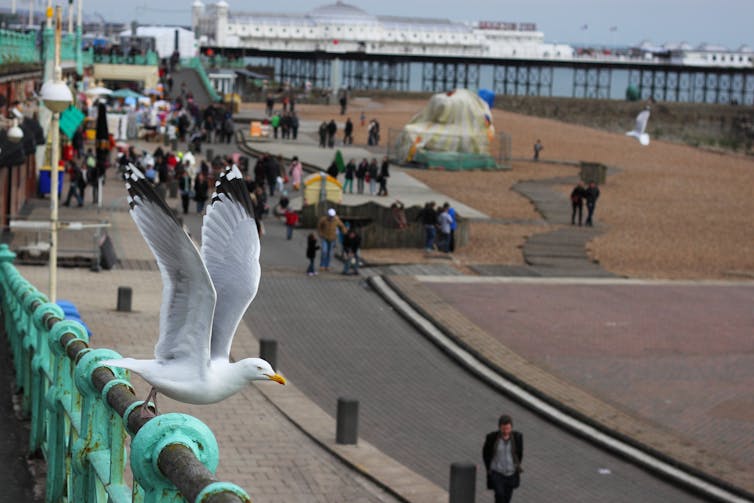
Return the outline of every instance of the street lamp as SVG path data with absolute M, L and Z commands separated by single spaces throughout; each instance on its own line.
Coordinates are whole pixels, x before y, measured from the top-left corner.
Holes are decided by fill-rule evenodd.
M 49 298 L 51 302 L 56 302 L 57 268 L 58 234 L 58 194 L 59 188 L 58 167 L 60 156 L 60 148 L 59 127 L 60 113 L 67 109 L 74 100 L 70 90 L 61 80 L 60 56 L 62 21 L 62 10 L 60 6 L 55 6 L 54 58 L 54 67 L 53 80 L 45 82 L 40 93 L 45 106 L 53 112 L 51 126 L 51 185 L 50 189 L 51 211 L 50 225 L 51 233 L 50 259 Z M 49 20 L 53 10 L 48 8 L 47 15 Z
M 8 129 L 7 133 L 7 137 L 10 142 L 15 143 L 19 143 L 23 138 L 23 130 L 19 127 L 17 123 L 17 119 L 13 118 L 12 126 Z

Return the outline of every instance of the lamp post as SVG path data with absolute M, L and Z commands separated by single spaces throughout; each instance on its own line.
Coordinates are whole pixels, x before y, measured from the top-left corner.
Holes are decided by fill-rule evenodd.
M 58 168 L 60 154 L 59 123 L 60 113 L 67 109 L 74 100 L 70 90 L 61 79 L 60 54 L 62 23 L 62 10 L 60 6 L 55 6 L 54 56 L 54 63 L 53 80 L 45 82 L 41 90 L 41 97 L 46 107 L 52 112 L 51 133 L 51 211 L 50 224 L 51 236 L 49 282 L 49 298 L 51 302 L 56 302 L 57 276 L 58 228 L 58 193 L 59 189 Z M 48 8 L 47 14 L 49 20 L 53 10 Z

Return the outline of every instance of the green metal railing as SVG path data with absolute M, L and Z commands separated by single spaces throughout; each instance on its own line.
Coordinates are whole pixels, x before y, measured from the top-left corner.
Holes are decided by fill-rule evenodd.
M 237 68 L 242 69 L 246 67 L 246 64 L 243 58 L 229 58 L 219 55 L 213 56 L 199 56 L 203 65 L 208 68 L 231 68 L 229 69 Z
M 183 59 L 181 63 L 183 66 L 194 69 L 199 76 L 202 83 L 213 101 L 220 101 L 221 98 L 211 83 L 199 57 L 193 57 L 191 58 Z
M 39 50 L 36 44 L 36 33 L 22 33 L 8 30 L 0 29 L 0 65 L 12 63 L 40 63 L 40 55 Z
M 238 486 L 217 480 L 214 475 L 218 462 L 218 448 L 214 436 L 207 426 L 191 416 L 171 413 L 146 420 L 138 412 L 143 402 L 136 399 L 126 371 L 103 366 L 102 361 L 121 357 L 113 350 L 89 348 L 87 330 L 78 322 L 64 319 L 63 311 L 23 278 L 13 264 L 15 256 L 6 245 L 0 245 L 0 311 L 3 329 L 9 341 L 13 357 L 18 391 L 22 391 L 22 411 L 31 421 L 30 452 L 42 454 L 47 461 L 46 502 L 78 502 L 149 503 L 189 501 L 195 503 L 250 502 L 248 494 Z M 134 476 L 133 488 L 127 485 L 123 476 L 127 457 L 125 445 L 126 434 L 131 435 L 130 463 Z
M 111 64 L 149 65 L 157 66 L 159 63 L 159 57 L 154 51 L 149 51 L 144 55 L 138 55 L 128 56 L 104 54 L 93 54 L 92 58 L 94 63 Z

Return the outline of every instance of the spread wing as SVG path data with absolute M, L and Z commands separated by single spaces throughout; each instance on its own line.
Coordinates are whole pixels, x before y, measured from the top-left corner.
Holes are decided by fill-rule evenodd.
M 211 346 L 211 358 L 223 358 L 228 359 L 234 334 L 241 319 L 257 292 L 261 274 L 259 260 L 261 246 L 257 230 L 250 196 L 241 174 L 237 167 L 233 166 L 221 174 L 205 216 L 202 228 L 202 242 L 201 253 L 217 293 L 217 301 L 212 329 Z
M 638 135 L 644 134 L 650 114 L 650 110 L 644 110 L 638 114 L 636 120 L 634 131 Z
M 163 285 L 162 300 L 160 312 L 160 334 L 155 349 L 155 357 L 159 360 L 185 359 L 195 361 L 198 369 L 205 368 L 209 362 L 210 352 L 210 336 L 216 295 L 208 272 L 195 245 L 183 229 L 172 212 L 139 170 L 130 164 L 126 171 L 126 185 L 129 195 L 130 213 L 138 228 L 156 258 L 161 274 Z

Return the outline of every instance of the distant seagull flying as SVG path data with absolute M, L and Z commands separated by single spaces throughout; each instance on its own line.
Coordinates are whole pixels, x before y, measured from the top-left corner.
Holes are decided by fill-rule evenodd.
M 128 358 L 104 361 L 107 365 L 128 369 L 141 375 L 152 387 L 142 409 L 142 417 L 149 417 L 148 404 L 159 392 L 178 401 L 193 404 L 209 404 L 221 401 L 240 391 L 251 380 L 268 380 L 285 384 L 285 379 L 274 371 L 267 361 L 257 358 L 249 358 L 233 363 L 229 361 L 232 340 L 241 319 L 257 292 L 261 274 L 259 262 L 260 242 L 253 216 L 252 202 L 240 172 L 237 167 L 228 168 L 220 176 L 203 220 L 201 253 L 182 228 L 171 210 L 138 169 L 130 164 L 126 171 L 126 184 L 131 215 L 157 260 L 163 283 L 159 338 L 155 347 L 155 359 L 143 360 Z
M 635 126 L 633 130 L 626 133 L 626 135 L 634 137 L 644 146 L 649 145 L 650 141 L 649 134 L 645 132 L 648 120 L 650 116 L 650 111 L 648 108 L 638 113 Z

